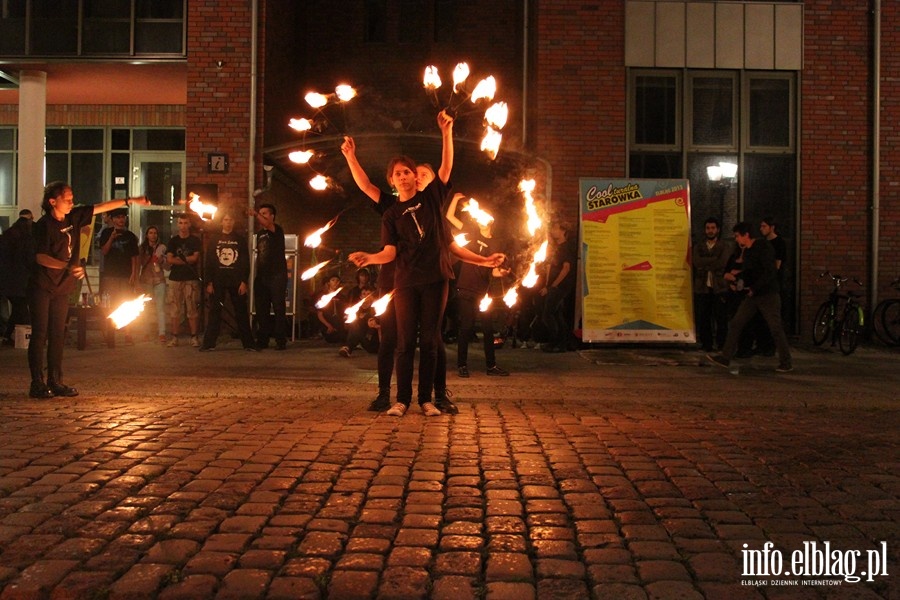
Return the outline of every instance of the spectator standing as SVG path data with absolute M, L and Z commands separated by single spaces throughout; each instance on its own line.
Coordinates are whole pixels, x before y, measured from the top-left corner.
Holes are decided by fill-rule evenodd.
M 543 323 L 548 329 L 549 342 L 541 345 L 541 350 L 548 352 L 565 352 L 568 348 L 571 340 L 574 321 L 572 302 L 574 298 L 576 265 L 577 259 L 577 240 L 571 236 L 571 225 L 556 217 L 550 222 L 549 232 L 552 243 L 549 250 L 548 265 L 548 273 L 545 286 L 539 292 L 543 299 Z
M 259 226 L 256 236 L 256 256 L 254 286 L 255 307 L 258 326 L 257 335 L 257 348 L 266 349 L 271 338 L 275 339 L 275 350 L 285 351 L 287 338 L 286 301 L 287 287 L 287 265 L 285 255 L 285 236 L 282 227 L 275 222 L 277 210 L 273 204 L 261 204 L 258 210 L 252 211 Z
M 10 304 L 10 312 L 3 335 L 3 344 L 14 345 L 15 325 L 26 325 L 30 323 L 30 319 L 27 296 L 27 290 L 34 259 L 34 241 L 32 235 L 33 215 L 30 210 L 24 209 L 19 212 L 19 219 L 0 235 L 0 297 L 8 300 Z
M 167 300 L 172 336 L 166 345 L 173 348 L 179 344 L 178 335 L 182 321 L 187 318 L 191 335 L 190 342 L 191 347 L 200 347 L 199 332 L 200 278 L 197 269 L 200 264 L 202 241 L 191 233 L 190 217 L 184 213 L 177 216 L 177 233 L 168 243 L 166 253 L 166 262 L 170 266 L 169 283 L 167 289 Z
M 100 293 L 109 296 L 111 310 L 132 297 L 137 283 L 139 270 L 138 249 L 138 240 L 134 233 L 127 229 L 127 210 L 123 208 L 111 212 L 112 227 L 105 228 L 101 234 L 99 242 L 103 259 L 100 275 Z M 132 343 L 132 338 L 126 329 L 126 341 Z
M 158 228 L 150 225 L 145 232 L 145 238 L 139 246 L 140 283 L 144 286 L 146 293 L 152 297 L 156 308 L 157 328 L 159 342 L 163 344 L 167 343 L 166 330 L 166 272 L 169 268 L 166 259 L 166 245 L 161 242 Z
M 717 218 L 709 216 L 704 225 L 705 239 L 698 242 L 692 248 L 694 306 L 697 336 L 703 351 L 709 352 L 713 350 L 713 339 L 716 348 L 720 349 L 724 346 L 727 330 L 727 310 L 725 294 L 729 290 L 723 274 L 732 252 L 732 245 L 720 239 L 720 224 Z

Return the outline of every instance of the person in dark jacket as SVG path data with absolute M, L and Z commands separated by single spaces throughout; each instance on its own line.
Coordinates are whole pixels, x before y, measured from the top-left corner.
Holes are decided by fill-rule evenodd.
M 10 303 L 11 312 L 3 335 L 4 343 L 12 344 L 16 325 L 30 325 L 30 319 L 27 298 L 27 287 L 34 258 L 34 244 L 32 236 L 33 213 L 29 210 L 24 209 L 19 212 L 19 219 L 0 236 L 0 297 L 6 298 Z
M 721 355 L 706 355 L 710 361 L 719 366 L 728 367 L 737 350 L 740 335 L 757 311 L 761 313 L 775 341 L 779 362 L 776 372 L 788 372 L 793 370 L 789 344 L 782 325 L 780 289 L 773 247 L 764 240 L 758 241 L 752 237 L 750 223 L 740 222 L 733 227 L 734 238 L 738 245 L 744 249 L 743 268 L 739 274 L 729 272 L 725 274 L 726 281 L 733 282 L 738 289 L 746 290 L 746 294 L 728 326 L 728 333 Z
M 214 349 L 220 332 L 222 310 L 226 297 L 229 297 L 234 311 L 234 318 L 244 349 L 250 351 L 258 351 L 251 333 L 248 309 L 249 273 L 250 267 L 248 246 L 246 237 L 234 231 L 235 219 L 231 214 L 227 213 L 222 216 L 221 232 L 211 237 L 207 248 L 205 270 L 207 282 L 206 287 L 210 305 L 208 321 L 200 351 L 208 351 Z

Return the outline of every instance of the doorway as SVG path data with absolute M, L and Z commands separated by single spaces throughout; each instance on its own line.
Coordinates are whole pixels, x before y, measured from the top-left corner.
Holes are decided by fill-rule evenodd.
M 185 157 L 183 152 L 134 152 L 132 160 L 132 176 L 130 186 L 130 196 L 146 196 L 151 202 L 150 206 L 133 206 L 129 208 L 130 229 L 142 240 L 143 233 L 151 225 L 159 228 L 161 240 L 167 243 L 174 231 L 174 214 L 184 211 Z

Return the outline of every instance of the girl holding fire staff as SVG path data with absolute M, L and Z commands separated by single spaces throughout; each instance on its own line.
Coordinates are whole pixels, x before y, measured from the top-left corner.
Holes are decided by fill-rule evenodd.
M 446 304 L 449 280 L 452 276 L 450 251 L 465 262 L 490 267 L 499 266 L 506 257 L 499 253 L 484 257 L 460 247 L 450 235 L 449 224 L 444 217 L 444 201 L 450 189 L 449 181 L 453 163 L 452 117 L 442 110 L 436 118 L 442 137 L 442 161 L 435 179 L 419 192 L 417 188 L 417 165 L 410 157 L 400 156 L 392 158 L 388 163 L 387 180 L 398 191 L 398 202 L 384 213 L 382 224 L 382 250 L 376 253 L 354 252 L 348 258 L 359 267 L 395 261 L 394 299 L 397 323 L 398 349 L 396 360 L 397 384 L 397 401 L 386 414 L 401 417 L 411 404 L 413 369 L 417 333 L 419 337 L 420 357 L 418 387 L 418 401 L 425 416 L 437 416 L 441 413 L 431 401 L 442 317 Z
M 94 215 L 125 207 L 131 204 L 150 205 L 146 198 L 114 200 L 94 205 L 74 206 L 73 191 L 67 183 L 56 181 L 45 186 L 42 202 L 43 216 L 33 226 L 36 260 L 28 291 L 32 322 L 32 334 L 28 350 L 28 360 L 32 379 L 29 394 L 33 398 L 51 398 L 55 396 L 78 396 L 77 389 L 63 383 L 62 368 L 63 349 L 69 296 L 75 288 L 75 281 L 85 276 L 85 268 L 80 254 L 79 233 L 82 227 L 92 224 Z M 47 345 L 47 380 L 44 384 L 43 351 Z

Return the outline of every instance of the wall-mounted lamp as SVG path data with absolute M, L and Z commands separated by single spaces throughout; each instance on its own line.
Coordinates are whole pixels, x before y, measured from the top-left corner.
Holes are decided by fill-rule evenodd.
M 707 167 L 708 179 L 713 182 L 721 182 L 723 179 L 729 182 L 734 180 L 737 174 L 738 166 L 737 164 L 728 162 L 719 162 L 718 165 L 712 165 Z

